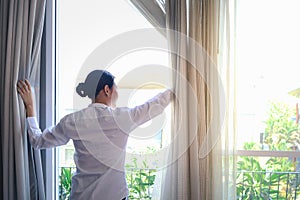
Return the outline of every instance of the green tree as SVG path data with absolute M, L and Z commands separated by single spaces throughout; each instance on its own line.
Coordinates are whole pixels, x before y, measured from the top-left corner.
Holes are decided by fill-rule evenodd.
M 295 109 L 285 103 L 281 102 L 270 102 L 270 109 L 268 112 L 268 117 L 265 123 L 266 124 L 265 133 L 265 138 L 264 142 L 269 145 L 270 150 L 291 150 L 300 143 L 300 137 L 299 126 L 291 119 L 296 116 Z

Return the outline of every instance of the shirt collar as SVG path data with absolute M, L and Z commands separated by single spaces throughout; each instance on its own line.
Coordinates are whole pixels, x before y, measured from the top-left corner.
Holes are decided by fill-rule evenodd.
M 108 107 L 108 106 L 102 103 L 91 103 L 91 105 L 90 103 L 88 107 L 100 107 L 104 108 Z

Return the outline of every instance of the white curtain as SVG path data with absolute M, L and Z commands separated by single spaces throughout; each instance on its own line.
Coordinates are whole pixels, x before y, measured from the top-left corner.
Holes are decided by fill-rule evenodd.
M 219 41 L 219 53 L 218 57 L 219 65 L 219 73 L 221 74 L 225 95 L 224 94 L 225 100 L 224 104 L 225 110 L 225 115 L 223 123 L 223 128 L 221 137 L 222 149 L 222 163 L 223 171 L 222 175 L 223 179 L 222 185 L 223 199 L 236 199 L 236 138 L 236 77 L 236 11 L 237 0 L 221 0 L 220 12 Z
M 166 0 L 165 9 L 166 28 L 166 36 L 169 44 L 170 58 L 170 64 L 174 70 L 173 78 L 176 100 L 173 105 L 172 140 L 169 150 L 169 154 L 165 161 L 165 168 L 157 175 L 162 181 L 157 181 L 153 198 L 158 199 L 235 199 L 235 113 L 235 65 L 234 61 L 235 55 L 234 47 L 235 25 L 235 0 Z M 153 11 L 144 16 L 149 20 L 157 17 Z
M 39 105 L 39 83 L 41 47 L 41 41 L 44 23 L 45 7 L 46 0 L 1 0 L 0 5 L 0 68 L 0 128 L 1 143 L 0 144 L 1 149 L 0 154 L 1 165 L 0 170 L 1 175 L 0 187 L 0 199 L 17 199 L 24 200 L 45 199 L 44 183 L 40 151 L 35 150 L 30 146 L 26 131 L 25 111 L 22 100 L 17 93 L 16 86 L 18 79 L 28 79 L 34 87 L 38 107 Z M 37 114 L 39 110 L 37 106 Z

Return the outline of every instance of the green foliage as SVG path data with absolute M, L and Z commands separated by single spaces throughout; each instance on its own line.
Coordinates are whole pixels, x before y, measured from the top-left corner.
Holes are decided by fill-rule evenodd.
M 300 144 L 300 137 L 299 126 L 291 118 L 296 115 L 295 108 L 292 108 L 288 105 L 284 103 L 280 102 L 271 102 L 270 109 L 268 113 L 268 117 L 265 123 L 266 123 L 265 134 L 265 138 L 264 142 L 269 145 L 270 150 L 291 150 L 296 144 Z
M 265 194 L 264 189 L 261 192 L 261 182 L 265 180 L 265 174 L 263 173 L 254 173 L 257 172 L 261 172 L 265 171 L 261 166 L 260 162 L 259 162 L 258 158 L 254 157 L 250 157 L 246 156 L 247 157 L 240 157 L 238 161 L 237 162 L 237 171 L 240 173 L 237 173 L 236 181 L 236 185 L 237 199 L 244 199 L 248 200 L 261 199 L 261 196 Z M 259 145 L 253 142 L 252 142 L 250 143 L 245 143 L 244 145 L 244 149 L 247 150 L 255 150 L 259 149 Z
M 126 179 L 128 184 L 129 192 L 129 199 L 151 199 L 151 195 L 153 188 L 155 178 L 156 174 L 156 170 L 154 169 L 148 169 L 148 165 L 144 160 L 143 165 L 144 165 L 141 169 L 137 168 L 137 164 L 136 159 L 133 159 L 132 165 L 127 165 L 126 168 L 127 168 Z
M 156 173 L 156 169 L 148 169 L 147 163 L 145 161 L 143 164 L 143 168 L 137 168 L 138 164 L 137 166 L 136 158 L 134 158 L 132 164 L 130 165 L 126 165 L 127 171 L 126 176 L 126 180 L 128 184 L 129 190 L 129 199 L 134 199 L 138 200 L 145 199 L 151 199 L 151 195 L 153 188 Z M 59 187 L 59 199 L 62 200 L 67 200 L 70 198 L 71 186 L 72 169 L 74 168 L 61 168 L 60 182 Z
M 147 149 L 141 152 L 136 152 L 137 156 L 133 158 L 132 158 L 131 162 L 126 164 L 127 173 L 126 174 L 126 179 L 128 184 L 129 192 L 129 199 L 134 199 L 138 200 L 145 199 L 151 199 L 151 195 L 153 188 L 154 183 L 157 170 L 156 171 L 156 166 L 153 166 L 149 167 L 150 162 L 151 164 L 156 163 L 156 161 L 152 162 L 149 159 L 148 161 L 146 155 L 150 153 L 155 153 L 156 149 L 151 147 L 147 147 Z
M 268 113 L 268 117 L 265 123 L 266 123 L 265 133 L 266 133 L 264 142 L 268 145 L 270 150 L 279 151 L 277 150 L 284 151 L 289 151 L 294 149 L 294 147 L 300 144 L 300 138 L 299 125 L 295 123 L 292 119 L 296 114 L 295 109 L 286 104 L 282 102 L 270 102 L 270 109 Z M 270 158 L 267 162 L 268 169 L 274 171 L 287 171 L 285 172 L 295 171 L 295 164 L 297 164 L 286 158 L 281 158 L 278 157 L 274 158 Z
M 68 168 L 61 168 L 60 182 L 60 184 L 59 191 L 60 189 L 59 196 L 60 194 L 59 199 L 64 200 L 66 200 L 70 198 L 71 187 L 72 173 L 72 168 L 70 167 Z
M 246 142 L 244 145 L 244 149 L 247 150 L 260 150 L 260 148 L 259 144 L 258 144 L 254 142 Z
M 292 162 L 286 158 L 283 158 L 279 160 L 273 158 L 269 159 L 264 168 L 262 165 L 258 157 L 241 157 L 237 164 L 237 169 L 238 171 L 236 179 L 236 185 L 237 199 L 244 199 L 248 200 L 257 199 L 286 199 L 286 195 L 290 200 L 298 186 L 299 189 L 299 181 L 295 180 L 299 178 L 294 174 L 289 174 L 284 172 L 289 172 L 292 168 Z M 265 170 L 269 168 L 273 168 L 273 170 Z
M 237 199 L 269 199 L 292 199 L 295 192 L 299 190 L 300 177 L 292 173 L 295 169 L 295 163 L 292 159 L 286 158 L 280 158 L 276 157 L 259 159 L 259 157 L 252 157 L 246 156 L 244 157 L 239 157 L 237 163 L 238 174 L 236 179 Z M 299 126 L 292 119 L 295 115 L 295 110 L 286 104 L 279 102 L 272 102 L 268 113 L 268 117 L 265 123 L 266 125 L 264 143 L 269 146 L 269 149 L 274 151 L 279 150 L 283 151 L 288 150 L 292 150 L 296 145 L 300 144 Z M 244 150 L 260 150 L 260 144 L 252 142 L 250 143 L 244 143 Z M 299 196 L 300 192 L 297 192 L 297 196 Z

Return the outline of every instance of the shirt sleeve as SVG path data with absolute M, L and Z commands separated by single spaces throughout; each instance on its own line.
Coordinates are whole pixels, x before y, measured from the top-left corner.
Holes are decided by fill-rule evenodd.
M 169 104 L 173 98 L 173 94 L 171 90 L 166 90 L 166 91 L 157 95 L 143 104 L 135 107 L 126 109 L 126 111 L 121 113 L 117 113 L 118 117 L 116 117 L 119 128 L 125 132 L 128 133 L 130 132 L 142 124 L 157 116 L 163 112 L 164 110 Z
M 42 132 L 40 128 L 39 127 L 36 117 L 29 117 L 27 118 L 28 128 L 28 133 L 31 145 L 36 149 L 50 148 L 66 144 L 69 140 L 70 138 L 67 137 L 64 132 L 64 126 L 62 121 L 60 122 L 55 126 L 46 129 Z

